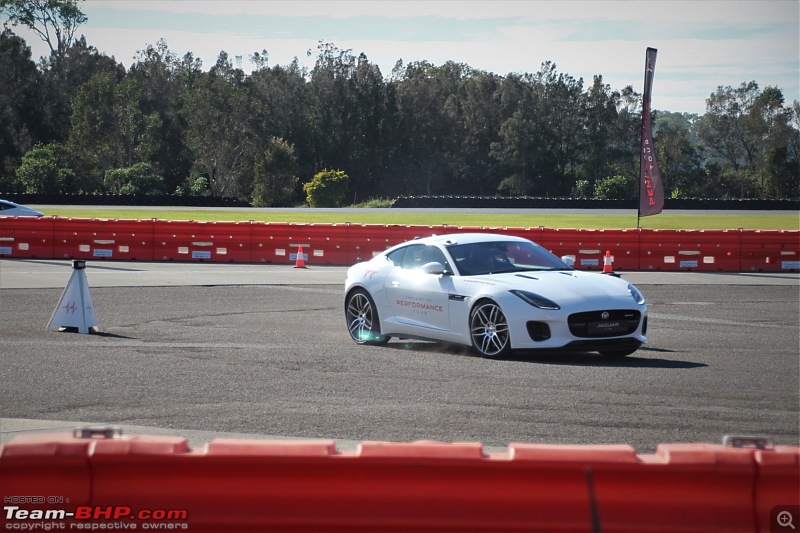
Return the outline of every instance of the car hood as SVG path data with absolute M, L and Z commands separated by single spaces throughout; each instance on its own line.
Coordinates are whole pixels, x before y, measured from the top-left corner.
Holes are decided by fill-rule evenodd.
M 507 290 L 516 289 L 530 291 L 552 300 L 562 305 L 578 301 L 585 302 L 595 300 L 606 302 L 610 299 L 620 298 L 622 302 L 636 305 L 628 290 L 628 282 L 617 277 L 596 273 L 573 270 L 565 271 L 520 272 L 469 277 L 464 279 L 474 282 Z

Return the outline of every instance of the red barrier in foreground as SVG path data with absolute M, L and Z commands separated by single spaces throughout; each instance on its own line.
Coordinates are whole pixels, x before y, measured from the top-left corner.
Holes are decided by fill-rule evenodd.
M 338 452 L 333 441 L 274 441 L 215 439 L 201 449 L 190 449 L 184 438 L 143 436 L 104 438 L 78 438 L 68 434 L 20 435 L 0 447 L 0 490 L 4 499 L 3 529 L 16 529 L 45 520 L 93 528 L 135 525 L 141 529 L 157 526 L 196 531 L 425 531 L 696 532 L 768 532 L 779 506 L 800 505 L 800 447 L 758 449 L 702 444 L 661 444 L 653 455 L 637 455 L 631 447 L 620 445 L 587 446 L 511 444 L 505 453 L 486 453 L 479 443 L 407 443 L 363 442 L 355 452 Z

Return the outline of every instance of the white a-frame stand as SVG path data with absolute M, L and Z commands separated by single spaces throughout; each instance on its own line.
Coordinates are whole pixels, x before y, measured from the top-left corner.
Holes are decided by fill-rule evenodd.
M 48 325 L 48 331 L 77 331 L 84 334 L 97 331 L 97 321 L 85 273 L 85 260 L 73 260 L 73 272 Z

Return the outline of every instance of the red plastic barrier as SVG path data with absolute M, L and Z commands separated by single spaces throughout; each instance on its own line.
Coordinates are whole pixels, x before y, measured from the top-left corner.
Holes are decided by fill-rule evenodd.
M 141 220 L 77 219 L 53 217 L 0 217 L 0 257 L 69 258 L 174 261 L 201 261 L 294 264 L 298 248 L 302 247 L 305 261 L 310 264 L 348 265 L 367 260 L 395 245 L 419 237 L 450 233 L 500 233 L 527 238 L 540 244 L 559 256 L 574 256 L 576 268 L 602 271 L 605 251 L 611 251 L 614 270 L 779 271 L 800 271 L 800 232 L 783 230 L 742 231 L 611 229 L 606 230 L 498 227 L 326 224 Z
M 744 230 L 741 236 L 741 261 L 740 270 L 744 272 L 751 271 L 800 271 L 800 231 L 770 230 Z
M 252 262 L 263 263 L 278 263 L 295 264 L 298 247 L 302 247 L 306 262 L 313 263 L 312 258 L 307 255 L 311 245 L 311 224 L 305 224 L 274 222 L 267 223 L 253 222 L 251 252 Z
M 251 262 L 252 227 L 250 222 L 169 221 L 163 220 L 154 220 L 154 248 L 153 255 L 155 260 L 176 261 Z
M 778 521 L 778 514 L 782 511 L 791 511 L 786 506 L 795 506 L 792 512 L 795 522 L 800 521 L 800 475 L 800 448 L 790 447 L 776 447 L 775 451 L 755 451 L 755 458 L 757 473 L 757 484 L 755 488 L 755 502 L 758 522 L 760 531 L 766 532 L 775 530 L 775 525 Z M 781 527 L 776 529 L 781 532 Z
M 240 262 L 244 263 L 251 262 L 252 230 L 252 225 L 250 221 L 236 222 L 217 221 L 205 223 L 196 221 L 194 225 L 203 225 L 208 239 L 213 243 L 212 252 L 213 260 L 219 262 Z
M 631 447 L 619 445 L 586 446 L 511 444 L 504 453 L 486 453 L 478 442 L 449 444 L 425 441 L 414 443 L 363 442 L 355 452 L 338 452 L 333 441 L 275 441 L 216 439 L 201 449 L 190 449 L 185 438 L 172 437 L 75 438 L 67 434 L 20 435 L 0 447 L 1 490 L 3 498 L 36 495 L 61 497 L 53 501 L 17 501 L 6 503 L 19 509 L 3 512 L 4 530 L 32 521 L 15 514 L 17 510 L 47 509 L 75 512 L 75 521 L 87 526 L 104 524 L 153 525 L 157 509 L 160 524 L 193 531 L 432 531 L 693 532 L 769 532 L 770 515 L 778 506 L 798 504 L 800 448 L 788 447 L 760 450 L 703 444 L 661 444 L 654 455 L 637 455 Z
M 53 237 L 55 221 L 54 217 L 0 217 L 0 257 L 33 258 L 53 258 Z
M 308 236 L 309 248 L 305 251 L 307 255 L 306 262 L 313 264 L 340 265 L 350 264 L 349 256 L 350 224 L 340 224 L 318 223 L 310 225 Z
M 673 271 L 677 270 L 692 271 L 738 271 L 741 251 L 741 230 L 662 230 L 642 229 L 640 239 L 640 270 L 658 271 L 663 270 Z
M 153 220 L 57 218 L 54 225 L 54 238 L 53 257 L 59 259 L 95 259 L 136 260 L 153 261 Z
M 575 268 L 581 270 L 603 271 L 605 251 L 611 251 L 614 270 L 639 270 L 639 247 L 640 229 L 607 229 L 603 230 L 583 229 L 555 229 L 543 228 L 541 244 L 557 256 L 571 256 L 575 261 Z
M 252 263 L 296 263 L 298 248 L 302 248 L 304 260 L 308 265 L 344 265 L 351 264 L 349 246 L 349 224 L 330 224 L 274 223 L 252 222 Z

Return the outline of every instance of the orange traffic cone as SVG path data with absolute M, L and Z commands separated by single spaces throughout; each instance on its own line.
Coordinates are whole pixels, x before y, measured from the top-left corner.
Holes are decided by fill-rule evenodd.
M 295 268 L 306 268 L 302 246 L 298 246 L 297 256 L 296 257 Z
M 603 274 L 607 274 L 611 275 L 616 276 L 613 270 L 612 260 L 613 260 L 610 250 L 607 250 L 604 259 Z

